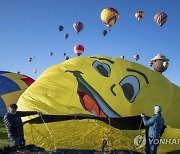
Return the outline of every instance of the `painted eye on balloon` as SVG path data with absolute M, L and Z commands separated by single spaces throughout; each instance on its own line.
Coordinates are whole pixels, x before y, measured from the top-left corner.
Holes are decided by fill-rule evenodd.
M 108 64 L 97 61 L 94 61 L 92 65 L 93 65 L 93 66 L 102 76 L 109 77 L 110 75 L 111 69 L 110 71 L 110 66 Z
M 124 93 L 124 94 L 128 101 L 132 103 L 136 97 L 140 89 L 140 84 L 138 79 L 137 78 L 137 77 L 130 75 L 132 76 L 127 76 L 121 80 L 119 84 L 121 87 Z

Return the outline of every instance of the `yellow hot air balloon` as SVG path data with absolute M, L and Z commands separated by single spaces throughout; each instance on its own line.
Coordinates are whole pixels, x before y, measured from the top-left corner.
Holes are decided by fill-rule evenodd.
M 101 151 L 105 138 L 108 144 L 104 148 L 105 151 L 111 151 L 119 149 L 130 150 L 145 153 L 142 142 L 138 143 L 138 139 L 144 136 L 145 129 L 141 127 L 141 119 L 140 114 L 144 113 L 150 117 L 153 113 L 153 107 L 157 102 L 163 109 L 162 113 L 167 127 L 162 136 L 162 141 L 172 139 L 177 143 L 180 138 L 180 114 L 179 110 L 180 106 L 180 87 L 170 82 L 165 76 L 137 63 L 132 62 L 127 60 L 113 57 L 99 56 L 80 56 L 70 59 L 60 64 L 49 67 L 20 97 L 17 104 L 19 110 L 30 111 L 37 110 L 43 113 L 41 117 L 34 116 L 28 117 L 23 117 L 24 127 L 24 132 L 26 144 L 34 144 L 47 150 L 62 149 L 75 149 L 92 150 Z M 165 143 L 159 144 L 158 153 L 167 153 L 173 151 L 180 150 L 180 144 Z M 47 126 L 50 131 L 48 133 Z
M 102 10 L 101 15 L 102 16 L 100 16 L 103 23 L 105 23 L 105 25 L 109 28 L 110 28 L 115 24 L 119 17 L 119 15 L 118 11 L 113 8 L 106 8 Z

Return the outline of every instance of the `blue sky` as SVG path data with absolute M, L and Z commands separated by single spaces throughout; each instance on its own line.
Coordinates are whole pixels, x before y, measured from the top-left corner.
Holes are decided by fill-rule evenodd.
M 165 76 L 172 82 L 180 86 L 180 81 L 179 77 L 180 73 L 180 27 L 180 18 L 177 16 L 180 15 L 180 1 L 178 0 L 123 0 L 0 0 L 0 51 L 1 55 L 0 70 L 16 72 L 18 71 L 35 79 L 45 70 L 52 65 L 63 62 L 65 59 L 63 55 L 64 51 L 71 58 L 76 56 L 73 50 L 74 45 L 79 44 L 83 45 L 86 49 L 82 56 L 101 55 L 119 57 L 124 54 L 126 59 L 133 61 L 134 54 L 139 54 L 140 56 L 139 63 L 150 68 L 148 62 L 160 52 L 170 59 L 169 69 L 162 74 Z M 107 29 L 106 27 L 100 18 L 101 11 L 107 7 L 114 7 L 119 13 L 119 18 L 116 24 L 111 29 L 105 37 L 101 34 L 102 30 Z M 166 12 L 168 16 L 167 21 L 161 30 L 154 21 L 154 15 L 159 12 Z M 81 21 L 84 25 L 84 29 L 78 35 L 75 31 L 72 26 L 75 21 Z M 135 11 L 144 11 L 144 17 L 139 23 L 134 16 Z M 58 29 L 59 24 L 64 26 L 64 30 L 59 33 Z M 28 57 L 35 57 L 32 62 L 28 62 Z M 64 37 L 65 32 L 69 34 L 67 41 Z M 54 52 L 54 56 L 49 56 L 50 51 Z M 35 69 L 39 70 L 36 74 L 32 71 Z

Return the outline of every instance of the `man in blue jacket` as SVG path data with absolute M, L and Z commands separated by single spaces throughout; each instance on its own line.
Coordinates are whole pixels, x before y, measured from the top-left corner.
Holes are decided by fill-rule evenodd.
M 146 119 L 148 118 L 143 114 L 141 114 L 141 116 L 143 120 L 144 125 L 149 127 L 148 132 L 149 146 L 150 154 L 156 154 L 157 152 L 157 148 L 160 142 L 160 140 L 162 133 L 164 125 L 164 120 L 161 114 L 162 110 L 160 106 L 156 105 L 154 107 L 154 111 L 155 115 L 153 115 L 150 119 Z
M 25 145 L 24 135 L 23 128 L 23 124 L 21 118 L 22 117 L 31 115 L 40 114 L 40 112 L 34 111 L 17 111 L 17 107 L 18 108 L 16 104 L 11 104 L 9 107 L 9 111 L 5 114 L 3 119 L 8 135 L 8 136 L 12 142 L 16 145 Z

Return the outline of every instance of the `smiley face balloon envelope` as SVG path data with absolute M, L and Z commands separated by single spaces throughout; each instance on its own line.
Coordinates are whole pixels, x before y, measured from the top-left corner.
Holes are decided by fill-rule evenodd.
M 17 101 L 22 93 L 35 81 L 33 79 L 27 76 L 21 74 L 5 71 L 0 71 L 0 117 L 4 116 L 4 115 L 7 111 L 10 104 L 15 103 L 17 103 Z
M 124 59 L 102 56 L 98 56 L 86 57 L 80 56 L 50 67 L 23 93 L 18 101 L 19 110 L 37 110 L 43 113 L 43 120 L 36 116 L 26 117 L 22 120 L 27 123 L 24 125 L 25 131 L 25 137 L 27 144 L 35 144 L 46 149 L 62 148 L 69 149 L 87 149 L 101 151 L 103 141 L 107 139 L 107 145 L 104 150 L 126 149 L 143 152 L 144 149 L 137 149 L 134 145 L 134 138 L 138 135 L 146 133 L 142 127 L 140 114 L 144 113 L 150 117 L 153 113 L 153 106 L 156 104 L 161 106 L 163 110 L 163 116 L 167 126 L 162 138 L 180 138 L 180 123 L 179 118 L 180 114 L 179 110 L 180 88 L 172 83 L 161 74 L 139 64 Z M 174 151 L 180 149 L 180 146 L 160 145 L 158 149 L 162 152 Z M 47 126 L 50 131 L 48 133 Z

